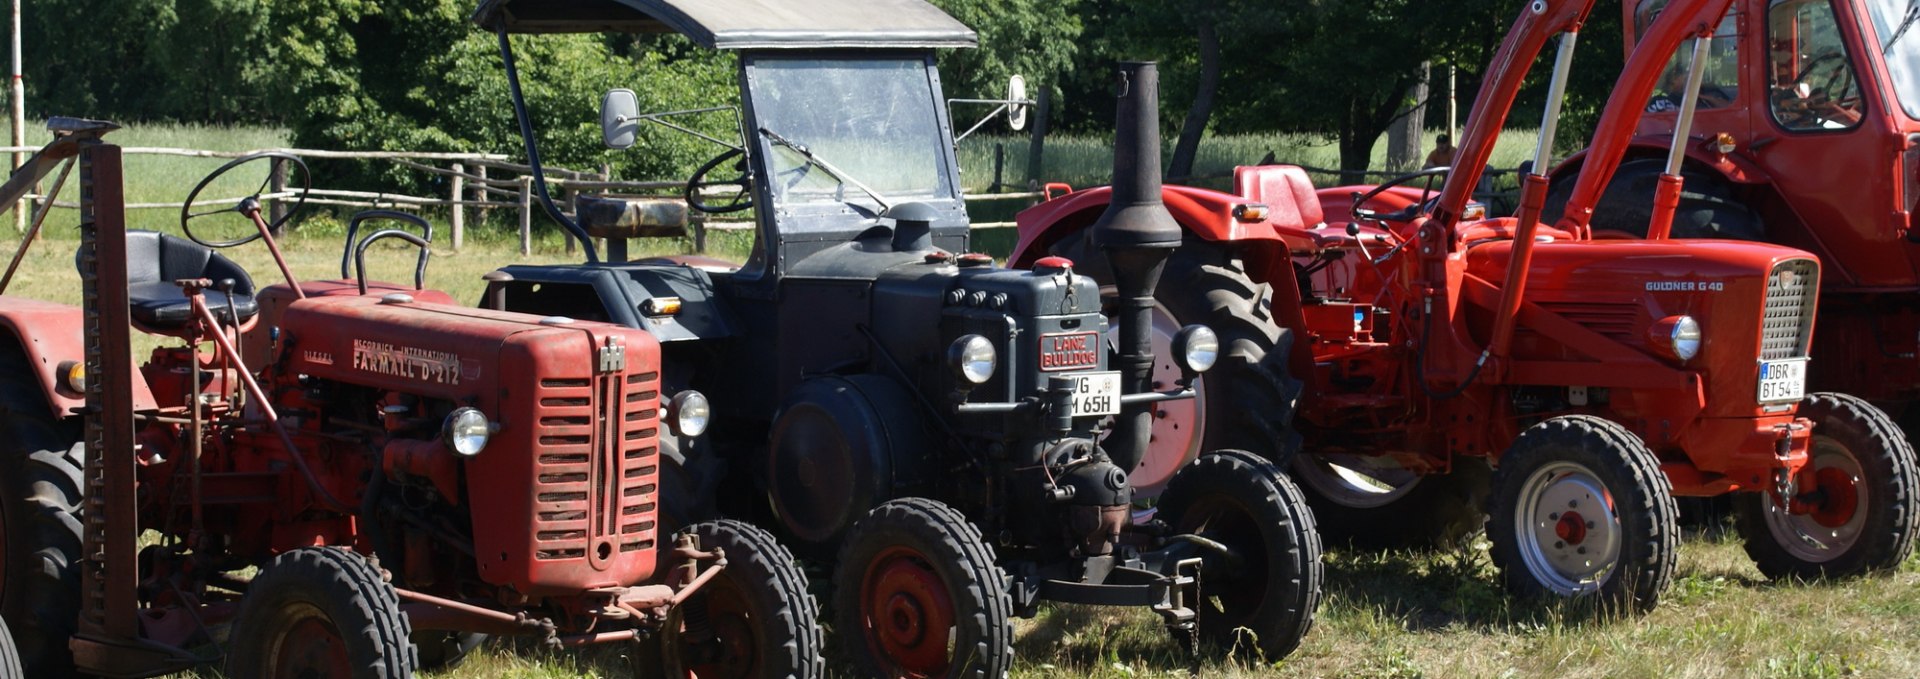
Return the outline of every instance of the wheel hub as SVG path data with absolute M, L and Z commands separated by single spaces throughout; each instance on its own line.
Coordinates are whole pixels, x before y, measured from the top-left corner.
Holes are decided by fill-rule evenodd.
M 349 679 L 353 674 L 345 643 L 334 626 L 315 612 L 289 626 L 273 658 L 269 676 L 275 679 Z
M 1607 579 L 1619 560 L 1621 535 L 1620 519 L 1604 483 L 1584 466 L 1568 461 L 1543 466 L 1529 478 L 1516 505 L 1515 521 L 1524 563 L 1535 579 L 1557 594 L 1571 596 L 1596 591 Z
M 916 551 L 896 546 L 879 556 L 868 569 L 861 598 L 868 628 L 869 642 L 882 662 L 892 664 L 890 675 L 900 677 L 927 677 L 944 675 L 950 662 L 945 633 L 956 625 L 954 606 L 946 589 L 927 559 Z
M 1827 467 L 1818 470 L 1815 474 L 1820 500 L 1811 513 L 1813 520 L 1820 525 L 1829 528 L 1839 528 L 1845 526 L 1857 512 L 1859 500 L 1858 479 L 1843 469 L 1836 467 Z
M 1585 519 L 1576 511 L 1569 511 L 1562 514 L 1555 527 L 1555 531 L 1560 540 L 1576 546 L 1582 543 L 1587 535 L 1587 529 L 1585 525 Z

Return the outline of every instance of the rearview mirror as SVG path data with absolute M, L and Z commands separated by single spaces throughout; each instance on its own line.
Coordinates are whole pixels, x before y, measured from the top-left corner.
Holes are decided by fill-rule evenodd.
M 635 144 L 639 117 L 637 97 L 632 90 L 622 88 L 610 90 L 603 95 L 600 108 L 600 117 L 603 134 L 603 144 L 609 149 L 624 150 Z
M 1025 80 L 1021 75 L 1015 74 L 1010 77 L 1007 98 L 1007 111 L 1009 127 L 1014 131 L 1022 131 L 1026 126 L 1030 106 L 1027 99 L 1027 90 Z

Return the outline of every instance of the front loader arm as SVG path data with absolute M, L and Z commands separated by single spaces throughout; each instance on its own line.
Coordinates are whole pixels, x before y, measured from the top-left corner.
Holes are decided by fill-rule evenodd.
M 15 168 L 5 183 L 0 185 L 0 214 L 14 206 L 62 162 L 77 155 L 83 143 L 98 141 L 106 134 L 121 128 L 112 122 L 66 117 L 52 117 L 47 122 L 48 129 L 54 133 L 55 138 L 20 166 Z

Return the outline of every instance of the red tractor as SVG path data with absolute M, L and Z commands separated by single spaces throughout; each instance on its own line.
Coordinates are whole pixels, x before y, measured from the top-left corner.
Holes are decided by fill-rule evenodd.
M 5 531 L 1 605 L 32 675 L 155 676 L 224 658 L 228 677 L 407 677 L 417 669 L 451 665 L 486 634 L 531 634 L 554 646 L 648 642 L 673 676 L 814 677 L 823 673 L 816 606 L 791 556 L 764 531 L 733 521 L 700 522 L 669 537 L 658 528 L 658 437 L 664 429 L 695 437 L 709 415 L 698 394 L 660 395 L 657 340 L 644 331 L 605 324 L 461 307 L 420 285 L 427 240 L 399 228 L 348 239 L 359 280 L 295 281 L 253 196 L 237 202 L 199 200 L 206 186 L 263 156 L 236 159 L 199 183 L 181 214 L 185 237 L 125 229 L 119 148 L 101 141 L 112 123 L 55 118 L 55 140 L 16 173 L 0 193 L 14 199 L 63 159 L 77 157 L 81 193 L 80 308 L 0 295 L 0 431 L 0 528 Z M 370 245 L 395 238 L 422 248 L 414 287 L 364 281 L 364 255 Z M 256 290 L 247 272 L 217 251 L 256 240 L 267 245 L 288 280 Z M 135 364 L 132 330 L 177 341 Z M 209 239 L 208 221 L 239 216 L 250 235 Z
M 1737 242 L 1595 241 L 1589 233 L 1538 224 L 1547 180 L 1530 174 L 1517 218 L 1467 220 L 1468 200 L 1530 64 L 1553 35 L 1562 33 L 1535 167 L 1546 168 L 1577 31 L 1591 7 L 1590 0 L 1528 1 L 1490 67 L 1461 147 L 1458 171 L 1415 172 L 1352 199 L 1356 206 L 1422 178 L 1447 174 L 1441 194 L 1389 215 L 1360 209 L 1353 225 L 1327 226 L 1318 197 L 1297 167 L 1240 167 L 1233 194 L 1168 186 L 1165 201 L 1187 231 L 1188 243 L 1172 259 L 1156 296 L 1168 326 L 1204 320 L 1220 332 L 1224 355 L 1199 388 L 1204 404 L 1188 419 L 1164 415 L 1155 456 L 1184 456 L 1188 445 L 1235 435 L 1236 389 L 1262 380 L 1303 379 L 1297 422 L 1305 447 L 1290 463 L 1330 537 L 1376 542 L 1426 538 L 1477 528 L 1478 495 L 1487 493 L 1485 526 L 1504 581 L 1515 594 L 1597 595 L 1604 604 L 1641 611 L 1654 605 L 1673 572 L 1677 549 L 1674 497 L 1737 494 L 1748 550 L 1769 576 L 1849 575 L 1894 568 L 1913 550 L 1919 477 L 1912 450 L 1882 412 L 1856 397 L 1804 391 L 1820 266 L 1810 253 L 1781 246 Z M 1110 198 L 1098 189 L 1070 194 L 1022 212 L 1015 266 L 1058 253 L 1092 264 L 1084 229 Z M 1677 2 L 1647 28 L 1641 50 L 1669 51 L 1723 13 L 1727 0 Z M 1629 69 L 1623 88 L 1649 84 L 1658 73 Z
M 1604 141 L 1614 150 L 1581 152 L 1555 168 L 1545 218 L 1590 227 L 1596 234 L 1638 238 L 1648 233 L 1651 200 L 1672 148 L 1679 150 L 1678 176 L 1685 180 L 1670 234 L 1680 238 L 1712 237 L 1773 242 L 1805 249 L 1819 256 L 1828 275 L 1821 296 L 1822 319 L 1810 377 L 1812 386 L 1858 394 L 1893 412 L 1911 440 L 1920 430 L 1920 360 L 1920 297 L 1920 233 L 1914 222 L 1920 195 L 1920 34 L 1920 6 L 1907 0 L 1738 0 L 1705 42 L 1698 108 L 1688 125 L 1674 104 L 1683 91 L 1677 78 L 1692 62 L 1686 50 L 1672 59 L 1646 42 L 1647 26 L 1668 4 L 1661 0 L 1623 2 L 1627 54 L 1648 69 L 1667 64 L 1668 75 L 1654 91 L 1616 92 L 1611 105 L 1646 110 L 1638 125 Z M 1588 181 L 1590 158 L 1620 155 L 1610 181 Z M 1562 211 L 1569 200 L 1596 208 L 1591 213 Z

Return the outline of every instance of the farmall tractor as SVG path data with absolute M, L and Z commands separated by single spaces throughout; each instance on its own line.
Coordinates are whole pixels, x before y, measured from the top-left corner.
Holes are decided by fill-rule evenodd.
M 1360 211 L 1358 224 L 1326 225 L 1315 192 L 1296 167 L 1240 167 L 1234 194 L 1169 186 L 1166 200 L 1187 231 L 1188 245 L 1175 254 L 1157 297 L 1171 327 L 1205 312 L 1234 314 L 1255 331 L 1221 339 L 1226 357 L 1287 368 L 1307 383 L 1298 410 L 1304 448 L 1291 465 L 1330 536 L 1378 543 L 1475 529 L 1478 495 L 1487 493 L 1485 526 L 1502 579 L 1515 594 L 1596 595 L 1606 606 L 1641 611 L 1654 605 L 1673 573 L 1677 549 L 1674 497 L 1735 494 L 1754 517 L 1742 535 L 1761 570 L 1771 576 L 1847 575 L 1894 568 L 1913 550 L 1917 482 L 1913 452 L 1881 412 L 1854 396 L 1804 392 L 1820 266 L 1806 251 L 1749 242 L 1594 241 L 1588 233 L 1537 224 L 1546 180 L 1531 175 L 1518 218 L 1467 220 L 1461 214 L 1529 66 L 1552 35 L 1562 33 L 1535 167 L 1546 167 L 1576 31 L 1592 5 L 1586 0 L 1527 2 L 1487 73 L 1454 170 L 1436 199 L 1414 201 L 1396 215 Z M 1086 254 L 1086 227 L 1110 197 L 1096 189 L 1068 195 L 1022 212 L 1017 267 L 1047 256 Z M 1642 49 L 1671 51 L 1726 0 L 1676 3 L 1649 27 Z M 1357 205 L 1442 170 L 1412 174 L 1350 200 Z M 1207 397 L 1233 390 L 1210 373 L 1198 388 Z M 1647 84 L 1653 74 L 1631 70 L 1624 88 Z M 1188 426 L 1212 437 L 1214 421 L 1206 417 Z
M 689 520 L 716 510 L 774 525 L 804 552 L 835 562 L 832 602 L 837 633 L 859 675 L 893 677 L 998 677 L 1011 666 L 1011 615 L 1032 615 L 1042 600 L 1152 608 L 1182 640 L 1251 648 L 1275 659 L 1291 651 L 1310 626 L 1321 587 L 1318 538 L 1298 491 L 1273 464 L 1241 450 L 1202 455 L 1166 481 L 1157 522 L 1132 523 L 1133 469 L 1145 451 L 1152 407 L 1192 397 L 1188 384 L 1216 360 L 1216 337 L 1202 325 L 1179 329 L 1168 346 L 1175 374 L 1156 378 L 1146 315 L 1161 263 L 1181 238 L 1159 202 L 1156 78 L 1150 63 L 1123 66 L 1117 171 L 1134 191 L 1095 227 L 1131 295 L 1116 329 L 1102 316 L 1099 287 L 1065 258 L 1045 258 L 1029 270 L 999 269 L 988 255 L 967 253 L 968 223 L 933 48 L 973 46 L 974 33 L 924 1 L 860 0 L 731 3 L 623 0 L 563 5 L 504 0 L 483 3 L 475 20 L 498 34 L 513 89 L 520 87 L 509 32 L 679 31 L 707 48 L 738 50 L 741 137 L 690 178 L 684 199 L 584 198 L 575 221 L 549 204 L 550 213 L 584 242 L 607 238 L 612 261 L 600 261 L 590 244 L 585 265 L 506 267 L 495 273 L 485 303 L 651 327 L 662 338 L 663 390 L 698 389 L 712 400 L 716 419 L 705 441 L 679 442 L 662 467 L 669 510 Z M 744 265 L 686 257 L 623 262 L 627 238 L 683 228 L 687 204 L 709 213 L 754 209 L 757 243 Z M 642 116 L 618 90 L 606 98 L 602 120 L 611 146 L 629 145 Z M 515 101 L 530 159 L 538 159 L 528 110 Z M 720 506 L 698 506 L 702 488 L 719 488 Z
M 200 195 L 214 181 L 247 165 L 264 172 L 263 155 L 235 160 L 200 182 L 181 213 L 184 237 L 125 229 L 119 148 L 101 141 L 111 123 L 55 118 L 55 140 L 13 175 L 0 194 L 15 199 L 63 159 L 77 157 L 81 195 L 79 266 L 82 308 L 1 296 L 0 407 L 0 514 L 5 535 L 3 609 L 32 675 L 155 676 L 215 661 L 224 650 L 228 677 L 408 677 L 419 667 L 450 666 L 484 634 L 528 634 L 554 646 L 648 642 L 671 676 L 816 677 L 823 673 L 816 608 L 790 555 L 765 531 L 734 521 L 703 522 L 671 534 L 659 529 L 659 435 L 694 435 L 709 415 L 695 396 L 661 397 L 659 342 L 647 332 L 610 324 L 459 307 L 440 292 L 413 287 L 365 281 L 364 256 L 370 245 L 398 239 L 425 249 L 427 240 L 399 228 L 349 238 L 358 280 L 295 281 L 261 214 L 261 197 L 212 203 Z M 257 240 L 269 248 L 287 281 L 262 288 L 219 250 Z M 140 364 L 132 357 L 133 330 L 170 341 Z M 209 221 L 240 218 L 252 233 L 238 238 L 210 237 Z
M 1736 0 L 1704 48 L 1704 74 L 1697 83 L 1698 110 L 1687 120 L 1675 105 L 1683 91 L 1678 77 L 1664 78 L 1654 91 L 1615 92 L 1613 105 L 1648 108 L 1637 128 L 1610 142 L 1627 148 L 1609 182 L 1585 182 L 1600 146 L 1574 156 L 1554 170 L 1545 218 L 1588 227 L 1599 237 L 1638 238 L 1647 234 L 1653 197 L 1675 149 L 1680 163 L 1670 172 L 1684 181 L 1670 235 L 1677 238 L 1725 238 L 1773 242 L 1804 249 L 1819 255 L 1826 275 L 1821 288 L 1821 321 L 1808 379 L 1814 387 L 1855 393 L 1893 412 L 1911 442 L 1920 430 L 1920 343 L 1920 234 L 1915 222 L 1920 194 L 1920 30 L 1920 6 L 1906 0 Z M 1666 62 L 1667 53 L 1645 43 L 1646 28 L 1666 7 L 1665 1 L 1623 2 L 1628 58 L 1672 75 L 1687 72 L 1687 50 Z M 1570 199 L 1594 208 L 1591 213 L 1562 211 Z

